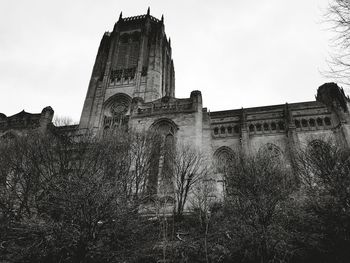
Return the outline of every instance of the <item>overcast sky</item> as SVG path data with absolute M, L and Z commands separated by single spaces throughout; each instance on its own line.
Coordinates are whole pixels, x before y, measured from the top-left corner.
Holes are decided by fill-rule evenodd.
M 112 30 L 121 10 L 124 17 L 145 14 L 149 5 L 151 9 L 151 15 L 160 18 L 164 13 L 166 34 L 171 37 L 176 79 L 176 97 L 184 98 L 189 96 L 192 90 L 202 90 L 204 106 L 213 111 L 313 100 L 318 86 L 332 79 L 326 79 L 320 72 L 326 69 L 326 60 L 330 51 L 330 35 L 322 19 L 329 0 L 153 0 L 29 0 L 0 0 L 0 111 L 9 116 L 24 109 L 29 112 L 40 112 L 43 107 L 50 105 L 58 116 L 69 116 L 76 121 L 79 120 L 99 42 L 104 32 Z

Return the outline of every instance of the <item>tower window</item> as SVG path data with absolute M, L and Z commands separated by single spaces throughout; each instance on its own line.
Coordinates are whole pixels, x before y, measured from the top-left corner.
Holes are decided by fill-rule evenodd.
M 230 126 L 228 127 L 227 128 L 227 132 L 230 134 L 232 134 L 232 127 Z
M 253 124 L 250 124 L 249 127 L 249 132 L 254 132 L 255 129 Z
M 300 121 L 299 120 L 295 120 L 295 124 L 296 128 L 300 128 L 301 126 Z
M 127 34 L 123 34 L 120 39 L 121 42 L 124 43 L 128 43 L 129 39 L 129 35 Z
M 240 127 L 237 125 L 235 125 L 234 128 L 234 132 L 238 134 L 240 131 Z
M 225 134 L 225 127 L 221 127 L 220 130 L 221 134 Z
M 323 122 L 322 118 L 317 118 L 316 122 L 317 120 L 317 125 L 319 126 L 323 126 Z

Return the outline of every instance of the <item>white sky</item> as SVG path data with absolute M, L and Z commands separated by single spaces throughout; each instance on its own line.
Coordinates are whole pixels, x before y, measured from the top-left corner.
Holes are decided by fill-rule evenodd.
M 148 6 L 151 6 L 151 15 L 160 18 L 164 13 L 166 34 L 171 37 L 176 79 L 176 97 L 189 97 L 191 90 L 202 90 L 204 106 L 213 111 L 303 101 L 313 100 L 318 86 L 332 79 L 325 79 L 320 72 L 326 69 L 326 60 L 330 52 L 329 43 L 330 34 L 322 20 L 329 0 L 142 0 L 15 0 L 0 0 L 0 111 L 9 116 L 23 110 L 34 113 L 39 112 L 46 106 L 52 106 L 56 115 L 72 117 L 75 121 L 79 120 L 93 65 L 101 37 L 105 31 L 111 31 L 122 10 L 124 17 L 145 14 Z

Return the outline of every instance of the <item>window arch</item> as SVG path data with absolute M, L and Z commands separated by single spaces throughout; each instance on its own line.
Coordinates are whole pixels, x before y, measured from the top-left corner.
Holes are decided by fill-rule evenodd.
M 285 125 L 283 121 L 279 121 L 278 124 L 279 130 L 284 130 L 285 129 Z
M 325 125 L 330 126 L 331 124 L 331 119 L 329 117 L 325 117 L 324 120 Z
M 129 39 L 129 34 L 125 33 L 121 35 L 120 40 L 122 43 L 128 43 Z
M 171 120 L 166 118 L 163 118 L 156 121 L 151 125 L 151 129 L 155 130 L 156 131 L 165 136 L 169 135 L 170 134 L 174 136 L 177 130 L 178 130 L 178 126 Z
M 220 129 L 220 133 L 223 134 L 225 134 L 225 127 L 222 126 Z
M 277 123 L 273 122 L 271 124 L 271 130 L 276 130 L 277 126 L 276 128 L 276 124 Z
M 218 127 L 215 127 L 214 130 L 214 135 L 218 135 L 219 131 Z
M 307 146 L 307 151 L 310 155 L 315 157 L 316 156 L 322 156 L 322 154 L 329 151 L 330 149 L 330 144 L 326 142 L 321 139 L 315 139 L 311 141 L 310 141 Z
M 234 157 L 234 151 L 230 148 L 226 146 L 222 146 L 215 151 L 214 156 L 214 165 L 216 169 L 216 171 L 220 173 L 224 173 L 225 172 L 232 161 Z
M 171 179 L 173 170 L 172 161 L 174 157 L 173 154 L 175 150 L 176 144 L 175 138 L 178 127 L 171 119 L 161 118 L 156 121 L 151 125 L 151 129 L 155 132 L 154 142 L 152 148 L 152 156 L 150 164 L 150 168 L 147 188 L 150 195 L 156 194 L 159 186 L 158 183 L 161 179 L 162 187 L 168 189 L 172 189 L 172 183 Z
M 104 111 L 103 127 L 105 127 L 114 128 L 123 126 L 127 127 L 128 122 L 129 118 L 128 114 L 131 103 L 131 97 L 123 93 L 119 93 L 109 98 L 104 104 Z
M 262 125 L 259 123 L 257 123 L 256 126 L 256 130 L 258 131 L 262 131 Z
M 302 119 L 301 123 L 302 125 L 302 127 L 307 127 L 308 125 L 308 123 L 306 119 Z
M 260 147 L 258 153 L 261 154 L 267 154 L 271 156 L 273 158 L 281 158 L 282 156 L 282 152 L 280 148 L 274 144 L 272 143 L 268 143 Z
M 309 123 L 311 127 L 315 127 L 316 124 L 314 119 L 311 118 L 309 121 Z
M 268 123 L 264 123 L 263 125 L 264 131 L 269 131 L 269 127 Z

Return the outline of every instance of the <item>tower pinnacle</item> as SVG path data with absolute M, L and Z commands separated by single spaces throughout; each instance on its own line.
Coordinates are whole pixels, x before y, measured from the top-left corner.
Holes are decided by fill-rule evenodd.
M 147 15 L 150 15 L 150 7 L 148 7 L 147 11 Z

